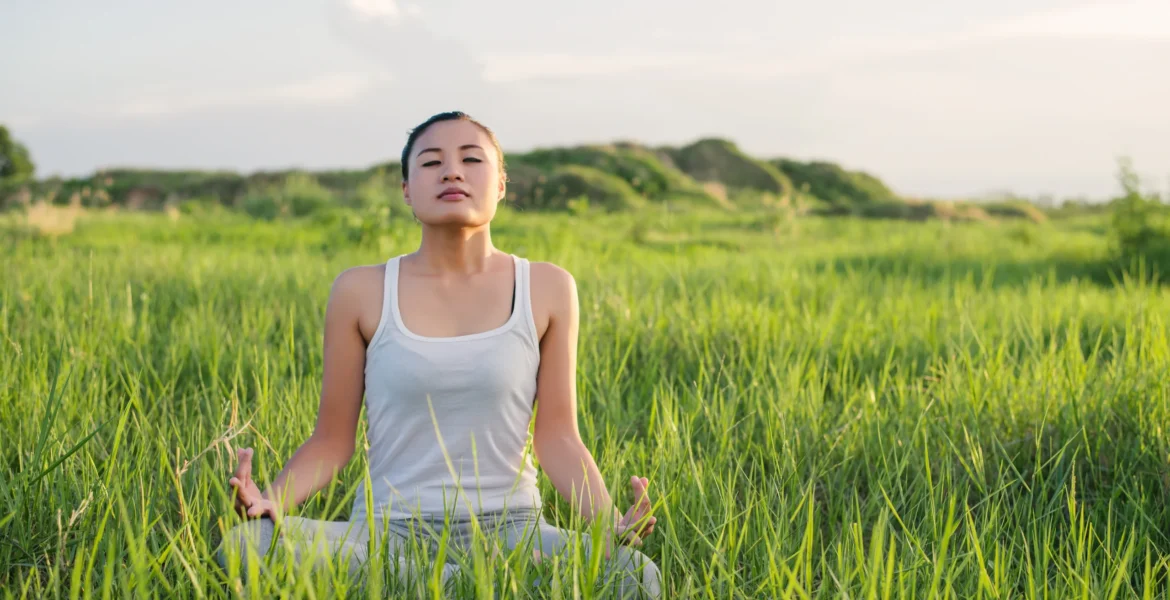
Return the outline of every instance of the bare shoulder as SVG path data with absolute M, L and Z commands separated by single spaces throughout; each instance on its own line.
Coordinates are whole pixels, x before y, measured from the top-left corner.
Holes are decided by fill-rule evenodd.
M 338 319 L 352 323 L 356 322 L 364 338 L 367 342 L 376 330 L 381 316 L 381 311 L 385 272 L 385 264 L 355 266 L 347 268 L 336 276 L 331 287 L 329 301 L 329 309 Z
M 333 282 L 330 294 L 332 298 L 343 301 L 350 301 L 355 298 L 367 295 L 372 290 L 381 289 L 385 272 L 385 265 L 381 264 L 361 265 L 347 268 L 337 275 Z
M 533 310 L 539 336 L 543 337 L 550 325 L 559 321 L 569 323 L 576 320 L 578 308 L 577 283 L 572 273 L 563 267 L 551 262 L 532 262 L 530 270 Z
M 576 289 L 576 283 L 574 276 L 566 269 L 554 263 L 548 262 L 531 262 L 532 285 L 534 290 L 539 287 L 544 291 L 562 295 Z

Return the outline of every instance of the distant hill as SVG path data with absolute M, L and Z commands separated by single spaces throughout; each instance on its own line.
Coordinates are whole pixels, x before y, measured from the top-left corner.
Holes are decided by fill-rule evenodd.
M 834 163 L 821 161 L 803 162 L 782 158 L 770 160 L 771 165 L 784 174 L 789 181 L 802 191 L 836 206 L 852 206 L 897 200 L 897 196 L 877 177 L 861 171 L 849 171 Z
M 560 211 L 583 205 L 611 211 L 629 209 L 648 203 L 666 202 L 735 208 L 736 199 L 764 196 L 782 200 L 797 194 L 832 207 L 856 207 L 899 200 L 878 177 L 823 161 L 803 162 L 789 158 L 760 158 L 749 156 L 728 139 L 704 138 L 680 147 L 650 147 L 634 142 L 546 148 L 506 155 L 509 176 L 507 200 L 523 211 Z M 353 207 L 400 197 L 400 165 L 393 161 L 358 169 L 310 171 L 292 170 L 255 172 L 244 174 L 228 171 L 165 170 L 116 168 L 102 170 L 89 177 L 70 179 L 44 179 L 0 189 L 0 201 L 11 203 L 22 197 L 49 197 L 53 203 L 92 206 L 118 205 L 133 209 L 154 209 L 173 202 L 204 201 L 247 210 L 268 217 L 284 214 L 301 214 L 332 202 Z

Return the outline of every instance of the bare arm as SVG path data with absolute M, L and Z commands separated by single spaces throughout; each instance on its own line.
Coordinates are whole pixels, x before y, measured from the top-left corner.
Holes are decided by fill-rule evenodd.
M 630 480 L 639 499 L 629 513 L 623 517 L 610 495 L 593 457 L 581 438 L 577 421 L 576 372 L 579 319 L 579 303 L 575 280 L 567 271 L 551 265 L 541 265 L 542 275 L 538 292 L 549 307 L 549 323 L 541 341 L 541 361 L 538 374 L 537 395 L 538 400 L 534 438 L 534 451 L 544 471 L 558 491 L 587 522 L 604 519 L 602 524 L 606 533 L 615 530 L 621 535 L 629 528 L 642 535 L 649 534 L 653 527 L 654 518 L 649 516 L 649 502 L 644 491 L 648 482 L 643 478 L 636 477 Z
M 332 286 L 325 316 L 322 391 L 314 431 L 289 460 L 267 490 L 261 494 L 251 479 L 251 448 L 241 452 L 240 466 L 231 482 L 238 490 L 238 502 L 246 508 L 249 516 L 282 512 L 297 506 L 314 493 L 329 484 L 336 475 L 351 459 L 355 449 L 356 429 L 364 391 L 365 343 L 359 328 L 360 300 L 359 272 L 348 270 L 337 277 Z
M 540 343 L 541 357 L 537 383 L 537 410 L 534 437 L 534 451 L 544 471 L 558 491 L 582 517 L 591 522 L 599 516 L 613 517 L 617 512 L 594 459 L 580 437 L 576 413 L 576 372 L 579 318 L 579 304 L 575 282 L 571 274 L 561 269 L 548 269 L 548 273 L 554 277 L 542 278 L 540 295 L 548 301 L 550 308 L 549 323 Z

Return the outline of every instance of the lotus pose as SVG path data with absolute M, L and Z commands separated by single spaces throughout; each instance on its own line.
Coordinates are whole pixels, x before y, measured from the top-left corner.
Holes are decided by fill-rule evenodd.
M 574 276 L 555 264 L 534 262 L 494 248 L 489 227 L 506 189 L 504 156 L 493 131 L 463 113 L 436 114 L 411 132 L 401 157 L 404 197 L 422 228 L 421 243 L 415 252 L 394 256 L 383 264 L 348 268 L 334 279 L 325 315 L 322 394 L 314 430 L 264 492 L 252 477 L 252 449 L 240 450 L 238 468 L 230 480 L 238 512 L 249 518 L 227 532 L 217 558 L 226 569 L 230 555 L 243 560 L 268 553 L 274 539 L 307 555 L 311 547 L 348 559 L 352 570 L 368 560 L 372 532 L 392 544 L 423 531 L 448 534 L 452 543 L 469 539 L 473 529 L 496 535 L 508 551 L 530 542 L 534 561 L 558 553 L 580 536 L 588 554 L 590 535 L 557 528 L 543 519 L 533 453 L 553 485 L 586 523 L 602 520 L 604 565 L 624 597 L 660 597 L 659 567 L 634 547 L 655 529 L 645 477 L 629 478 L 636 501 L 624 514 L 615 505 L 577 428 L 575 387 L 579 308 Z M 368 479 L 359 485 L 348 522 L 315 520 L 283 514 L 329 483 L 352 458 L 363 395 L 368 415 Z M 444 563 L 446 580 L 460 568 Z

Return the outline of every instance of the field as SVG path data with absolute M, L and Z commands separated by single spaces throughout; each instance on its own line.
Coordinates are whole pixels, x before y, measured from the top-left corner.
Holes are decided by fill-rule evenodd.
M 1161 284 L 1104 273 L 1108 245 L 1103 217 L 1024 223 L 886 222 L 749 212 L 681 215 L 649 210 L 588 217 L 502 213 L 492 231 L 497 247 L 564 266 L 578 278 L 582 311 L 579 380 L 581 430 L 623 510 L 632 500 L 624 481 L 635 472 L 649 477 L 659 525 L 642 550 L 661 566 L 670 598 L 1150 598 L 1170 595 L 1170 294 Z M 226 486 L 236 447 L 255 446 L 260 482 L 269 481 L 312 428 L 319 394 L 322 320 L 330 282 L 342 269 L 413 250 L 418 234 L 412 221 L 396 221 L 380 243 L 347 243 L 331 225 L 306 221 L 260 222 L 232 214 L 180 215 L 90 214 L 70 233 L 51 240 L 4 230 L 0 304 L 0 583 L 4 597 L 226 597 L 238 588 L 212 558 L 223 529 L 235 523 Z M 593 597 L 583 560 L 557 569 L 557 585 L 532 589 L 537 570 L 513 557 L 480 564 L 463 585 L 480 597 Z M 333 490 L 315 497 L 297 512 L 317 518 L 343 519 L 365 462 L 357 457 Z M 260 597 L 318 596 L 330 579 L 277 569 Z M 365 589 L 350 594 L 405 592 L 396 579 L 375 568 Z M 563 502 L 542 478 L 550 521 L 568 523 Z M 433 581 L 418 579 L 407 597 L 431 597 Z

